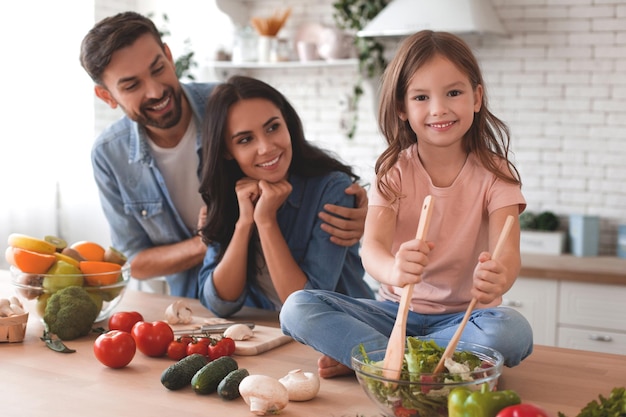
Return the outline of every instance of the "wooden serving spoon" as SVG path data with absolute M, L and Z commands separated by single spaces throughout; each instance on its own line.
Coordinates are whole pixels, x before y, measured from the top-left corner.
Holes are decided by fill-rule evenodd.
M 459 326 L 447 346 L 439 362 L 433 372 L 434 375 L 442 372 L 445 366 L 445 359 L 451 357 L 457 346 L 463 331 L 477 302 L 477 298 L 472 298 L 472 299 Z M 490 259 L 496 259 L 499 255 L 502 249 L 504 243 L 507 238 L 513 224 L 514 216 L 509 215 L 506 220 L 494 250 Z
M 403 291 L 401 297 L 394 326 L 390 335 L 383 364 L 383 377 L 394 380 L 399 379 L 401 373 L 406 340 L 406 324 L 410 302 L 412 297 L 414 284 L 408 284 L 403 287 Z M 427 234 L 433 207 L 433 196 L 427 195 L 424 200 L 416 234 L 416 239 L 424 240 Z

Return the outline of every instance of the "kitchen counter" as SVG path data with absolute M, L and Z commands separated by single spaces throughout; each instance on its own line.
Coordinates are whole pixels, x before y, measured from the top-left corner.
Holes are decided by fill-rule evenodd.
M 65 343 L 78 352 L 70 354 L 60 354 L 47 349 L 39 339 L 44 328 L 33 311 L 29 320 L 26 337 L 22 343 L 0 343 L 2 378 L 0 402 L 3 415 L 39 416 L 45 413 L 68 416 L 157 415 L 171 416 L 226 415 L 233 417 L 252 415 L 241 398 L 228 403 L 215 395 L 201 396 L 188 389 L 169 391 L 160 384 L 160 376 L 163 370 L 174 362 L 165 358 L 149 358 L 138 352 L 128 367 L 117 370 L 106 368 L 95 359 L 92 349 L 96 334 Z M 533 354 L 517 367 L 504 369 L 499 389 L 514 389 L 525 402 L 533 402 L 542 406 L 556 417 L 558 410 L 570 417 L 574 417 L 581 408 L 600 394 L 607 395 L 613 387 L 623 386 L 626 372 L 626 356 L 595 353 L 536 345 Z M 376 407 L 363 392 L 354 376 L 350 376 L 321 381 L 321 388 L 317 398 L 307 402 L 291 402 L 281 414 L 285 416 L 372 417 L 380 415 Z M 315 372 L 317 358 L 321 355 L 310 348 L 293 341 L 257 356 L 236 356 L 239 366 L 257 374 L 264 374 L 279 378 L 294 369 Z M 177 298 L 129 290 L 116 310 L 135 310 L 141 312 L 147 322 L 162 319 L 165 308 Z M 253 321 L 257 323 L 277 327 L 277 317 L 274 313 L 247 309 L 233 318 L 238 321 Z M 13 295 L 7 271 L 0 271 L 0 298 Z M 186 300 L 196 316 L 211 317 L 210 313 L 196 300 Z
M 571 255 L 545 255 L 522 253 L 522 266 L 519 276 L 530 278 L 549 279 L 553 279 L 571 281 L 620 285 L 626 285 L 626 259 L 617 257 L 602 256 L 598 257 L 578 257 Z

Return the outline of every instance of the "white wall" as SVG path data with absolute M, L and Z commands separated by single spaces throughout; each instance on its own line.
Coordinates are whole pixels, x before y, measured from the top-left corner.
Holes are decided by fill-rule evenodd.
M 572 213 L 593 214 L 601 217 L 600 254 L 615 255 L 617 223 L 626 223 L 626 80 L 626 3 L 622 0 L 492 0 L 498 14 L 511 35 L 506 38 L 488 38 L 466 37 L 481 62 L 486 82 L 492 110 L 510 126 L 515 160 L 522 176 L 524 193 L 531 211 L 552 210 L 563 219 L 563 227 L 567 227 L 567 216 Z M 351 141 L 339 134 L 340 115 L 337 97 L 350 91 L 355 69 L 322 68 L 318 69 L 260 70 L 249 72 L 280 88 L 294 103 L 301 114 L 309 137 L 338 152 L 344 159 L 358 167 L 367 179 L 373 174 L 373 164 L 383 145 L 375 123 L 375 115 L 367 98 L 362 101 L 357 137 Z M 250 0 L 243 3 L 249 6 L 251 15 L 268 15 L 288 4 L 293 7 L 291 26 L 307 21 L 332 24 L 332 0 L 323 0 L 314 4 L 300 0 Z

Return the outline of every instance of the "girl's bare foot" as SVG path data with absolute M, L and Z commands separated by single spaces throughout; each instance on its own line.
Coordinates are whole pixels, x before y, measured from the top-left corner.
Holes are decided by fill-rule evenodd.
M 321 378 L 332 378 L 334 377 L 352 374 L 355 372 L 348 367 L 329 357 L 325 355 L 318 358 L 318 373 Z

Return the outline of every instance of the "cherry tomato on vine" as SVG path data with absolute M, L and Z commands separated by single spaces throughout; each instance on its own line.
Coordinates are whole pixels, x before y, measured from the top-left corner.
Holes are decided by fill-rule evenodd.
M 99 361 L 106 366 L 113 368 L 122 368 L 129 364 L 135 355 L 136 349 L 136 344 L 131 334 L 127 332 L 117 330 L 113 330 L 99 335 L 95 341 L 93 347 L 94 354 Z
M 217 344 L 221 344 L 225 346 L 226 348 L 227 356 L 230 356 L 234 354 L 236 346 L 235 343 L 234 339 L 233 339 L 229 337 L 224 337 L 218 341 Z
M 142 315 L 138 312 L 134 311 L 123 311 L 121 312 L 116 312 L 111 315 L 108 321 L 108 326 L 109 330 L 119 330 L 131 333 L 132 328 L 134 325 L 136 323 L 144 320 Z
M 208 346 L 204 343 L 196 341 L 193 341 L 186 346 L 186 352 L 187 356 L 196 353 L 200 354 L 204 356 L 208 356 Z
M 174 340 L 174 336 L 172 328 L 164 321 L 147 322 L 139 321 L 133 327 L 131 333 L 137 345 L 137 349 L 146 355 L 152 357 L 160 357 L 166 354 L 170 342 Z
M 223 356 L 229 356 L 228 353 L 228 347 L 224 344 L 219 344 L 219 342 L 213 345 L 209 346 L 208 347 L 208 356 L 211 361 L 212 361 L 219 358 Z
M 187 356 L 187 347 L 188 343 L 183 342 L 180 338 L 170 342 L 167 349 L 167 355 L 169 358 L 177 361 Z
M 201 343 L 207 346 L 208 346 L 212 345 L 214 341 L 209 337 L 200 337 L 196 339 L 197 344 L 198 343 Z

